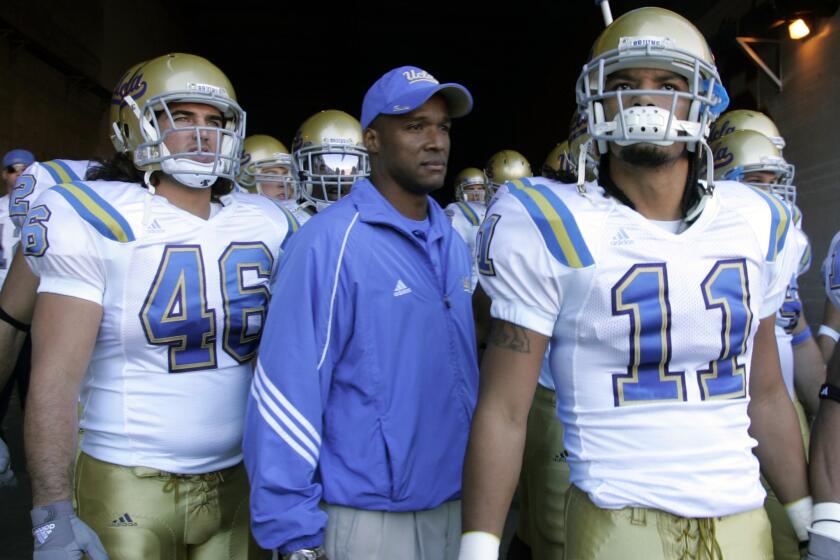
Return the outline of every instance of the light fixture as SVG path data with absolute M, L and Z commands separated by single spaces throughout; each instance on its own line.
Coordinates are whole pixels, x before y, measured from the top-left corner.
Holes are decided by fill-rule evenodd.
M 790 38 L 796 40 L 801 39 L 809 35 L 811 30 L 805 21 L 801 18 L 797 18 L 788 25 L 788 29 Z

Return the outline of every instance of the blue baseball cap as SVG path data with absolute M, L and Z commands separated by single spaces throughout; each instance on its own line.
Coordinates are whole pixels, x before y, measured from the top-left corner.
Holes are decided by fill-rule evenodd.
M 34 155 L 29 151 L 21 149 L 14 149 L 5 154 L 2 161 L 2 167 L 4 168 L 20 164 L 27 166 L 31 165 L 35 160 Z
M 472 110 L 473 102 L 471 94 L 463 85 L 452 83 L 440 84 L 431 74 L 414 66 L 404 66 L 389 71 L 377 80 L 366 93 L 362 104 L 361 125 L 365 130 L 379 114 L 396 115 L 408 113 L 423 105 L 433 95 L 440 93 L 447 102 L 451 118 L 466 116 Z

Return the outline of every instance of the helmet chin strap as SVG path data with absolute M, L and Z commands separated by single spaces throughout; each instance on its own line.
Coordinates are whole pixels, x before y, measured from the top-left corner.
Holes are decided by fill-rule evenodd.
M 155 188 L 150 179 L 153 171 L 149 170 L 144 173 L 143 180 L 148 192 L 144 198 L 144 203 L 143 218 L 142 222 L 145 227 L 150 223 L 151 215 L 151 203 L 155 193 Z

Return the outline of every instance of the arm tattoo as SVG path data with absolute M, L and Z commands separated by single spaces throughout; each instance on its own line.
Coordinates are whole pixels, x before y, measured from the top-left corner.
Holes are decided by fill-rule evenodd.
M 489 338 L 489 343 L 501 348 L 512 350 L 516 352 L 527 354 L 531 354 L 530 343 L 526 329 L 508 322 L 500 320 L 493 320 L 491 326 L 491 330 Z

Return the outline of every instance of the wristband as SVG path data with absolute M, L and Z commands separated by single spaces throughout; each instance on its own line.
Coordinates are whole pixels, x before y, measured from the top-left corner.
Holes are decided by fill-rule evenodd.
M 808 541 L 808 528 L 812 523 L 813 500 L 810 496 L 806 496 L 784 506 L 786 512 L 797 537 L 800 542 Z
M 12 317 L 0 307 L 0 320 L 2 320 L 21 332 L 28 333 L 30 330 L 30 326 Z
M 796 346 L 803 343 L 807 340 L 812 337 L 812 332 L 809 326 L 803 330 L 799 333 L 793 336 L 791 342 L 792 346 Z
M 813 524 L 809 530 L 813 533 L 819 534 L 832 539 L 840 541 L 840 503 L 832 502 L 822 502 L 814 505 L 813 510 Z
M 819 327 L 817 335 L 820 336 L 826 336 L 832 339 L 836 343 L 840 338 L 840 333 L 827 325 L 824 324 Z
M 478 531 L 472 531 L 461 534 L 460 549 L 458 560 L 497 560 L 499 553 L 500 539 L 495 535 L 488 532 Z

